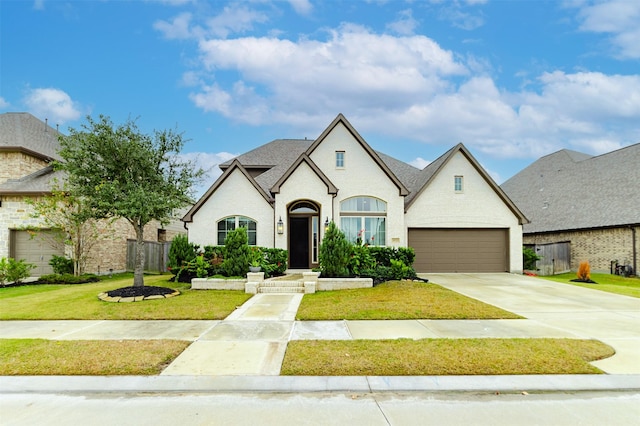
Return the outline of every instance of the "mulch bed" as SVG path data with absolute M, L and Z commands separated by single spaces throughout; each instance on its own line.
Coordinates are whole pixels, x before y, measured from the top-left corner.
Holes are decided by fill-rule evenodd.
M 100 293 L 98 297 L 100 300 L 108 302 L 134 302 L 146 300 L 169 298 L 179 295 L 179 291 L 170 288 L 154 286 L 131 286 L 121 288 L 107 292 Z
M 146 297 L 156 295 L 165 295 L 173 293 L 175 290 L 166 287 L 150 286 L 130 286 L 121 288 L 107 292 L 108 296 L 113 297 L 136 297 L 141 296 Z

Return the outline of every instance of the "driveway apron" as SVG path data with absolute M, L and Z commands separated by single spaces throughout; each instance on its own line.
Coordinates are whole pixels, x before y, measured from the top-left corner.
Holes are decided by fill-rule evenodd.
M 596 290 L 597 284 L 592 289 L 553 282 L 538 278 L 504 273 L 506 274 L 424 274 L 430 281 L 457 292 L 512 312 L 549 327 L 568 332 L 585 339 L 597 339 L 613 347 L 617 351 L 613 357 L 591 363 L 609 374 L 640 374 L 640 299 Z
M 287 344 L 294 326 L 295 316 L 303 294 L 257 294 L 250 299 L 225 319 L 204 333 L 195 341 L 163 371 L 161 375 L 279 375 Z

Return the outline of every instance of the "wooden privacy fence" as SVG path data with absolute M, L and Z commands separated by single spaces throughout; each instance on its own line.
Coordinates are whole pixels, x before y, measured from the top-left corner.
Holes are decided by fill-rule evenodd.
M 169 250 L 171 242 L 161 242 L 145 241 L 145 263 L 144 268 L 145 272 L 163 273 L 168 271 L 167 267 Z M 136 240 L 128 239 L 127 242 L 127 270 L 133 271 L 135 266 L 136 246 Z
M 552 275 L 570 272 L 571 268 L 571 263 L 570 242 L 561 242 L 557 243 L 535 245 L 535 251 L 537 255 L 542 257 L 536 264 L 539 275 Z

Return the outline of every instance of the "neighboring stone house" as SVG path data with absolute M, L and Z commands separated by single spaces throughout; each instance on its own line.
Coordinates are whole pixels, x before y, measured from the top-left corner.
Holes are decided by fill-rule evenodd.
M 222 245 L 229 230 L 242 226 L 248 228 L 249 244 L 286 249 L 289 253 L 289 268 L 306 269 L 318 266 L 318 250 L 327 224 L 333 220 L 351 241 L 384 246 L 412 246 L 416 252 L 415 268 L 419 272 L 522 272 L 522 225 L 527 219 L 461 143 L 422 170 L 373 150 L 341 113 L 316 140 L 274 140 L 221 165 L 223 173 L 184 217 L 190 241 L 202 245 Z
M 568 268 L 576 272 L 581 261 L 589 261 L 592 271 L 611 272 L 612 262 L 630 266 L 637 272 L 640 240 L 640 144 L 636 144 L 599 156 L 593 156 L 564 149 L 539 159 L 504 183 L 502 188 L 531 221 L 524 226 L 524 243 L 533 247 L 540 253 L 546 246 L 566 244 L 570 256 Z M 557 263 L 560 259 L 543 259 L 540 263 Z M 562 272 L 552 265 L 548 273 Z M 555 256 L 552 251 L 547 257 Z
M 0 257 L 12 257 L 18 259 L 23 259 L 38 266 L 32 273 L 36 276 L 53 272 L 48 263 L 52 255 L 63 255 L 62 249 L 55 247 L 44 239 L 39 237 L 32 238 L 25 228 L 42 228 L 43 224 L 41 219 L 31 217 L 33 212 L 26 199 L 37 199 L 50 193 L 53 180 L 64 181 L 64 173 L 53 171 L 52 162 L 60 159 L 57 153 L 60 147 L 58 139 L 60 132 L 28 113 L 0 113 Z M 105 233 L 114 236 L 100 243 L 92 250 L 87 266 L 87 272 L 100 273 L 107 273 L 111 270 L 122 271 L 126 269 L 126 240 L 136 238 L 133 229 L 127 221 L 121 219 L 113 223 Z M 169 241 L 179 232 L 185 232 L 174 223 L 166 227 L 160 227 L 158 223 L 150 223 L 145 230 L 145 241 Z M 47 233 L 43 228 L 39 233 Z

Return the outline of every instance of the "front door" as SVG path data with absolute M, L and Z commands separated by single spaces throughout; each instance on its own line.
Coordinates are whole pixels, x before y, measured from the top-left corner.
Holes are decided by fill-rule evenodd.
M 294 217 L 289 217 L 290 245 L 290 251 L 289 267 L 295 269 L 308 269 L 310 257 L 309 254 L 309 225 L 310 217 Z

